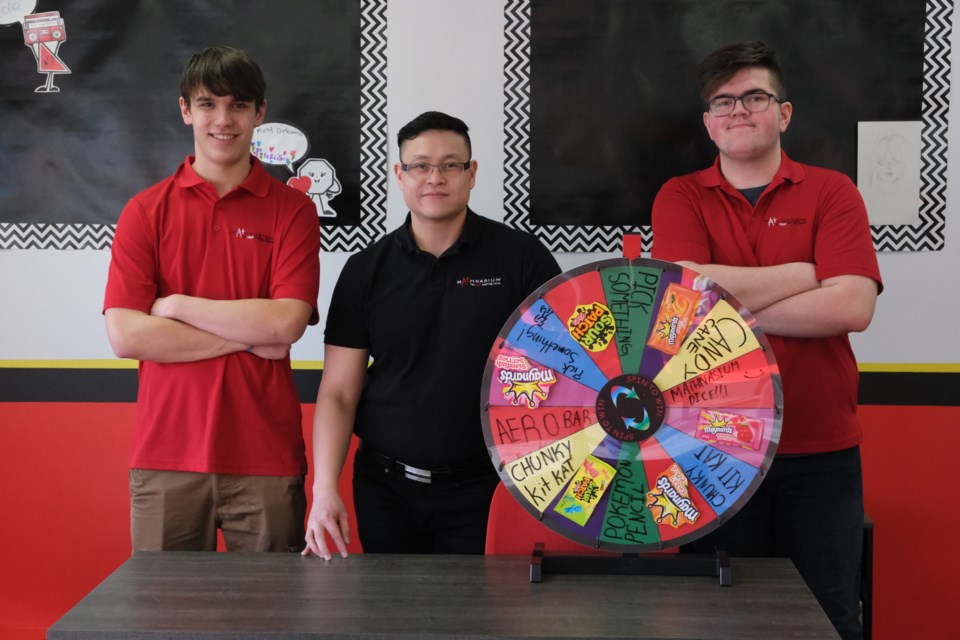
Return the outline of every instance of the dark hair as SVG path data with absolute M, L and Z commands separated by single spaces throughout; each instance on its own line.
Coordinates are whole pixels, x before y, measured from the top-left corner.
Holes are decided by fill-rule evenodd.
M 703 100 L 707 101 L 715 90 L 743 69 L 757 67 L 769 70 L 773 90 L 781 101 L 786 99 L 783 75 L 776 59 L 776 53 L 760 41 L 749 41 L 725 46 L 708 55 L 698 66 L 697 73 L 700 95 Z
M 189 106 L 191 94 L 203 87 L 217 96 L 231 96 L 241 101 L 253 101 L 258 110 L 263 104 L 265 99 L 266 83 L 261 70 L 257 63 L 243 51 L 225 46 L 208 48 L 192 56 L 182 72 L 180 85 L 182 98 Z
M 461 119 L 436 111 L 428 111 L 418 116 L 401 128 L 397 136 L 398 148 L 402 151 L 403 144 L 407 141 L 415 138 L 423 132 L 429 130 L 439 130 L 455 132 L 464 138 L 470 156 L 472 159 L 472 147 L 468 131 L 468 127 Z

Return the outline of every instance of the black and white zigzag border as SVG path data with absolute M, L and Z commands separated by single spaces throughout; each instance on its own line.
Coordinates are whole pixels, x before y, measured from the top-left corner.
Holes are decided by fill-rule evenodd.
M 40 223 L 0 223 L 0 249 L 109 249 L 112 241 L 115 225 L 101 224 L 58 223 L 54 224 Z
M 643 249 L 648 251 L 652 243 L 651 227 L 534 225 L 530 219 L 530 43 L 531 15 L 530 0 L 506 0 L 505 7 L 505 206 L 504 223 L 533 232 L 553 251 L 576 252 L 620 252 L 622 233 L 640 233 Z M 950 37 L 953 0 L 928 0 L 925 27 L 922 126 L 921 210 L 919 223 L 914 225 L 884 225 L 871 227 L 876 250 L 887 251 L 940 250 L 944 247 L 947 137 L 950 60 Z
M 386 230 L 387 180 L 386 169 L 388 148 L 386 107 L 387 61 L 386 54 L 387 0 L 361 0 L 361 150 L 361 202 L 360 221 L 358 225 L 327 227 L 321 228 L 321 246 L 324 251 L 353 251 L 361 249 L 383 236 Z
M 533 225 L 530 219 L 530 138 L 530 0 L 507 0 L 505 7 L 505 164 L 505 204 L 504 223 L 534 233 L 553 251 L 576 252 L 619 251 L 623 233 L 640 233 L 644 249 L 649 249 L 652 238 L 651 227 Z
M 921 192 L 920 221 L 914 225 L 884 225 L 871 227 L 876 250 L 887 251 L 907 251 L 940 250 L 944 247 L 946 192 L 948 109 L 949 105 L 950 41 L 953 5 L 952 0 L 928 0 L 925 26 L 921 147 Z
M 361 0 L 361 202 L 360 223 L 356 225 L 321 228 L 321 248 L 326 251 L 348 251 L 359 250 L 384 235 L 386 226 L 387 178 L 385 168 L 387 163 L 386 80 L 386 16 L 387 0 Z M 115 229 L 113 224 L 51 223 L 0 223 L 0 249 L 109 249 Z

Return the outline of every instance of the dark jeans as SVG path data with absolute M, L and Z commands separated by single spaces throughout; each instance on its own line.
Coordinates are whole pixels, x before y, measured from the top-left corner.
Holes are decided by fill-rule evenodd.
M 405 478 L 402 472 L 390 470 L 364 459 L 361 451 L 355 457 L 353 482 L 354 504 L 360 541 L 365 553 L 483 554 L 490 501 L 499 480 L 491 464 L 489 473 L 468 479 L 427 484 Z
M 860 449 L 855 448 L 822 454 L 776 457 L 767 476 L 749 502 L 726 523 L 713 532 L 683 548 L 701 552 L 712 552 L 714 546 L 723 546 L 731 557 L 790 557 L 842 638 L 848 639 L 863 638 L 859 617 L 861 555 L 864 517 Z

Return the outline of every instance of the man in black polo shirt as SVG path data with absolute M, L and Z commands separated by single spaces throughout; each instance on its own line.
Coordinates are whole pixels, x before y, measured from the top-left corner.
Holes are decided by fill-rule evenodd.
M 480 421 L 480 386 L 488 351 L 512 311 L 535 289 L 561 271 L 553 257 L 535 237 L 479 216 L 467 208 L 478 164 L 472 159 L 468 128 L 462 120 L 437 112 L 426 112 L 402 128 L 398 135 L 401 162 L 393 167 L 409 213 L 405 224 L 348 260 L 335 287 L 326 325 L 324 369 L 314 420 L 314 485 L 304 553 L 331 558 L 325 532 L 344 557 L 350 534 L 347 511 L 336 489 L 353 430 L 362 441 L 354 463 L 354 500 L 361 543 L 366 553 L 483 553 L 488 508 L 498 477 L 486 452 Z

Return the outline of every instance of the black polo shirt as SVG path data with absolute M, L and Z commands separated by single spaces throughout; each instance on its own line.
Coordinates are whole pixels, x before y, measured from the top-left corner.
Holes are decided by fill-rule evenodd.
M 369 350 L 373 360 L 359 404 L 355 433 L 369 445 L 406 463 L 427 469 L 462 463 L 486 455 L 480 417 L 481 381 L 488 353 L 508 317 L 531 292 L 561 271 L 554 257 L 535 237 L 468 211 L 461 238 L 439 258 L 418 249 L 411 234 L 409 213 L 405 224 L 348 260 L 336 284 L 328 314 L 325 335 L 325 344 Z

